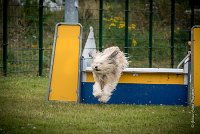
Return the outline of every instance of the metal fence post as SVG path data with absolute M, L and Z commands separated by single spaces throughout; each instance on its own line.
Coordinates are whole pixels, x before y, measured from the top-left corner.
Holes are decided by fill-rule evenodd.
M 99 3 L 99 51 L 102 51 L 102 43 L 103 37 L 102 39 L 103 29 L 103 0 L 100 0 Z
M 190 2 L 191 8 L 191 29 L 194 25 L 194 0 L 190 0 L 191 4 Z
M 171 0 L 171 68 L 173 68 L 174 64 L 174 33 L 175 19 L 175 0 Z
M 7 0 L 3 0 L 3 73 L 5 77 L 7 74 L 7 47 L 8 43 L 7 32 L 8 25 L 7 27 L 7 17 L 8 13 L 7 15 L 8 9 L 8 2 Z
M 129 10 L 129 0 L 125 0 L 125 56 L 128 57 L 129 41 L 128 43 L 128 38 L 129 40 L 128 32 L 128 24 L 129 16 L 128 18 Z
M 39 76 L 43 75 L 42 74 L 43 68 L 43 0 L 39 0 L 39 39 L 38 37 L 39 41 L 38 39 L 39 47 Z
M 194 26 L 194 0 L 190 0 L 191 16 L 190 16 L 190 23 L 191 23 L 191 27 L 190 28 L 192 28 Z M 189 39 L 191 41 L 191 31 L 189 30 Z M 188 46 L 189 47 L 189 46 Z M 190 48 L 189 48 L 190 49 Z
M 153 39 L 152 41 L 153 36 L 152 38 L 153 34 L 152 35 L 153 31 L 153 0 L 149 0 L 149 5 L 150 3 L 149 10 L 149 66 L 151 69 L 152 65 L 152 43 Z
M 78 0 L 65 0 L 65 8 L 64 21 L 67 23 L 74 24 L 78 23 Z

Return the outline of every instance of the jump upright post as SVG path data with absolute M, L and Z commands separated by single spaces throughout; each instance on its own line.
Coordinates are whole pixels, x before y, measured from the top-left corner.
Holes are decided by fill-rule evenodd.
M 79 101 L 80 95 L 80 77 L 81 79 L 80 71 L 81 66 L 80 66 L 82 42 L 82 28 L 81 24 L 78 23 L 78 0 L 65 0 L 65 23 L 59 23 L 56 25 L 54 37 L 54 41 L 52 53 L 51 64 L 49 79 L 48 94 L 48 100 L 70 101 L 75 102 Z
M 191 39 L 192 43 L 192 70 L 191 68 L 192 72 L 191 75 L 192 77 L 191 82 L 192 84 L 191 88 L 192 96 L 192 101 L 194 101 L 194 105 L 196 106 L 200 106 L 200 82 L 199 84 L 200 78 L 200 72 L 199 67 L 200 69 L 200 63 L 199 59 L 200 55 L 200 26 L 194 26 L 191 31 L 191 35 L 192 35 Z

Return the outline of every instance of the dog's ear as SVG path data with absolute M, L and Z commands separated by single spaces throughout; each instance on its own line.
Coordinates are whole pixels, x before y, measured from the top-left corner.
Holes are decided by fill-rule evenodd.
M 89 57 L 94 58 L 95 57 L 97 53 L 96 50 L 92 50 L 94 51 L 91 51 L 88 53 Z
M 116 50 L 114 51 L 113 51 L 109 57 L 110 58 L 114 58 L 118 53 L 118 51 Z

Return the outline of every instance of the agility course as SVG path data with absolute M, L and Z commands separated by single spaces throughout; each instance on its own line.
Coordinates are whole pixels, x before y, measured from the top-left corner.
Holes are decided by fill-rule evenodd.
M 108 104 L 145 104 L 168 105 L 182 105 L 186 106 L 192 103 L 191 96 L 194 91 L 194 102 L 196 106 L 200 105 L 199 101 L 200 93 L 199 84 L 198 82 L 200 77 L 199 76 L 200 73 L 198 69 L 200 64 L 197 57 L 199 56 L 199 43 L 200 29 L 197 25 L 196 27 L 192 28 L 192 56 L 190 56 L 190 52 L 180 63 L 179 68 L 183 63 L 183 69 L 177 68 L 128 68 L 124 70 L 118 85 L 111 98 L 108 102 Z M 81 55 L 81 34 L 82 28 L 80 24 L 75 25 L 62 23 L 58 23 L 56 27 L 54 41 L 53 53 L 52 57 L 49 83 L 48 92 L 48 100 L 53 100 L 75 102 L 85 103 L 90 104 L 94 104 L 99 103 L 97 99 L 92 95 L 92 86 L 94 82 L 92 75 L 92 71 L 91 67 L 87 66 L 87 60 L 84 60 Z M 62 57 L 71 57 L 67 59 Z
M 135 0 L 134 1 L 126 0 L 122 1 L 118 0 L 67 0 L 63 1 L 53 0 L 25 0 L 21 1 L 11 0 L 0 0 L 1 17 L 2 23 L 0 32 L 2 41 L 0 51 L 0 133 L 117 133 L 184 133 L 188 134 L 193 133 L 200 133 L 200 107 L 193 104 L 200 101 L 198 99 L 199 75 L 192 75 L 193 73 L 198 74 L 199 64 L 191 64 L 192 60 L 192 56 L 199 58 L 198 52 L 192 53 L 195 49 L 199 50 L 198 46 L 189 47 L 188 42 L 192 41 L 198 45 L 197 41 L 190 38 L 194 35 L 199 39 L 198 31 L 193 31 L 191 37 L 190 30 L 194 25 L 199 25 L 200 15 L 199 9 L 200 5 L 199 1 L 187 0 L 183 1 Z M 117 88 L 108 103 L 102 103 L 93 96 L 93 86 L 94 82 L 92 74 L 91 61 L 87 56 L 89 51 L 96 49 L 102 51 L 111 46 L 117 46 L 125 53 L 128 58 L 130 65 L 123 73 Z M 67 18 L 75 14 L 70 10 L 74 8 L 77 11 L 75 15 L 76 19 Z M 89 38 L 90 34 L 93 28 L 93 37 Z M 66 16 L 68 22 L 64 21 Z M 86 47 L 87 41 L 90 45 Z M 197 68 L 192 70 L 192 66 Z M 93 46 L 90 44 L 93 40 Z M 68 14 L 65 12 L 69 9 Z M 196 79 L 196 84 L 193 84 Z

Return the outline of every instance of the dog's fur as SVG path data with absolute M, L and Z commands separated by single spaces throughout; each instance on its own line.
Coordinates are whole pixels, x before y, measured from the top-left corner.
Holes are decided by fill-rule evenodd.
M 94 52 L 89 54 L 93 59 L 91 66 L 93 71 L 93 75 L 95 82 L 95 83 L 93 86 L 93 95 L 98 98 L 99 101 L 105 103 L 109 100 L 111 96 L 113 91 L 116 88 L 117 84 L 122 72 L 122 70 L 129 66 L 126 58 L 123 52 L 122 53 L 118 47 L 111 47 L 106 49 L 102 52 Z

